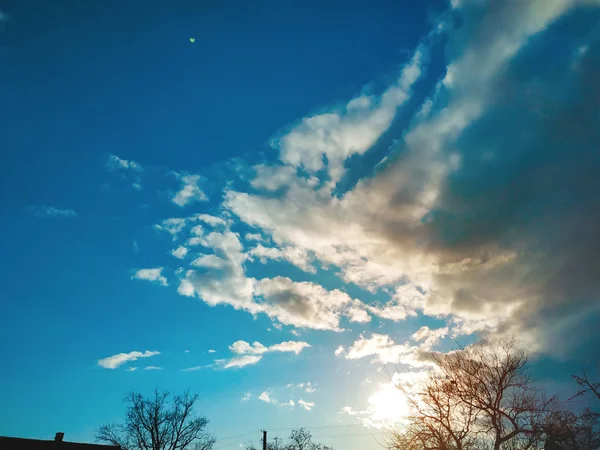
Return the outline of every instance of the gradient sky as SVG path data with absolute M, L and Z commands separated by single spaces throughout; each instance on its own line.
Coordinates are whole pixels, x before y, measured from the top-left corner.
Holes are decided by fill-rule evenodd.
M 61 1 L 5 0 L 0 3 L 0 153 L 2 290 L 0 309 L 0 435 L 47 438 L 62 430 L 70 441 L 92 441 L 96 426 L 123 416 L 122 397 L 131 389 L 147 392 L 155 387 L 178 393 L 187 388 L 201 395 L 200 405 L 218 439 L 215 449 L 235 448 L 269 430 L 269 437 L 288 435 L 291 427 L 313 427 L 315 439 L 341 449 L 376 448 L 381 421 L 399 416 L 404 408 L 381 365 L 413 373 L 425 370 L 430 351 L 445 351 L 484 337 L 516 335 L 531 352 L 534 373 L 545 387 L 566 397 L 573 389 L 569 374 L 584 369 L 597 375 L 600 308 L 600 2 L 592 0 L 314 1 Z

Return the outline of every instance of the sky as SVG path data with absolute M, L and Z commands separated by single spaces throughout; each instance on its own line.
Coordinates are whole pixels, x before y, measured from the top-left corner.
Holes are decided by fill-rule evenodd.
M 122 397 L 133 389 L 148 394 L 154 387 L 176 393 L 189 389 L 200 396 L 198 406 L 218 439 L 214 449 L 232 449 L 261 438 L 260 429 L 284 438 L 292 428 L 309 427 L 317 441 L 348 450 L 378 448 L 382 425 L 407 411 L 390 382 L 389 370 L 408 376 L 425 370 L 432 351 L 446 352 L 482 339 L 515 336 L 530 353 L 532 372 L 543 386 L 565 398 L 574 390 L 571 373 L 599 374 L 600 216 L 600 3 L 594 0 L 311 1 L 61 1 L 5 0 L 0 3 L 0 161 L 2 290 L 0 308 L 0 435 L 50 439 L 61 430 L 66 440 L 92 442 L 97 426 L 123 417 Z

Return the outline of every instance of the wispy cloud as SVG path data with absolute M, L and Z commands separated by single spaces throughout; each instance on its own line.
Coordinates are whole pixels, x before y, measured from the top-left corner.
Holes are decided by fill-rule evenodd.
M 240 340 L 233 343 L 229 348 L 233 353 L 242 354 L 262 354 L 268 352 L 291 352 L 298 354 L 304 349 L 310 347 L 309 343 L 301 341 L 287 341 L 272 345 L 268 347 L 265 346 L 259 342 L 255 342 L 252 344 L 242 340 Z
M 255 342 L 251 344 L 243 340 L 239 340 L 230 345 L 229 349 L 233 353 L 242 356 L 238 356 L 228 359 L 223 359 L 215 360 L 215 363 L 224 368 L 237 368 L 257 363 L 262 359 L 262 355 L 268 352 L 288 352 L 298 354 L 304 349 L 310 347 L 308 343 L 300 341 L 289 341 L 276 344 L 267 347 L 259 342 Z
M 58 208 L 51 206 L 44 205 L 40 206 L 32 206 L 28 208 L 29 212 L 36 217 L 41 218 L 73 218 L 77 216 L 77 214 L 74 210 L 70 209 L 64 209 Z
M 182 372 L 190 372 L 197 371 L 213 367 L 212 363 L 208 365 L 194 366 L 192 367 L 181 369 Z
M 292 352 L 298 354 L 304 349 L 311 346 L 307 342 L 299 341 L 288 341 L 284 342 L 270 346 L 268 351 L 281 352 Z
M 156 366 L 147 366 L 142 369 L 147 371 L 150 370 L 162 370 L 162 367 Z
M 263 356 L 249 355 L 242 355 L 244 356 L 234 357 L 229 359 L 225 359 L 215 360 L 215 363 L 219 364 L 222 368 L 226 369 L 233 368 L 239 368 L 255 364 L 261 360 Z
M 133 351 L 129 353 L 121 353 L 105 358 L 98 360 L 98 365 L 104 368 L 111 369 L 115 369 L 124 364 L 131 361 L 135 361 L 141 358 L 147 358 L 161 354 L 157 351 L 149 351 L 141 352 L 137 351 Z
M 137 172 L 143 171 L 141 165 L 135 161 L 123 159 L 111 154 L 108 157 L 106 163 L 106 168 L 111 171 L 125 170 L 129 170 Z
M 300 399 L 299 401 L 298 399 L 298 404 L 303 407 L 306 411 L 311 411 L 312 409 L 315 405 L 315 403 L 313 402 L 306 401 L 302 399 Z
M 292 399 L 286 402 L 280 401 L 276 399 L 271 396 L 270 392 L 264 390 L 257 398 L 261 401 L 265 403 L 271 404 L 280 408 L 288 409 L 292 410 L 296 406 L 296 402 Z
M 172 202 L 182 207 L 194 202 L 202 201 L 206 201 L 209 199 L 199 186 L 201 178 L 199 175 L 184 175 L 176 174 L 181 183 L 181 189 L 172 197 Z
M 158 268 L 142 269 L 138 270 L 132 278 L 141 280 L 145 280 L 155 282 L 163 286 L 167 286 L 168 284 L 166 277 L 165 278 L 162 274 L 163 267 Z
M 105 166 L 108 171 L 113 172 L 120 172 L 122 178 L 130 180 L 134 189 L 138 191 L 142 189 L 141 179 L 140 174 L 143 170 L 141 165 L 137 161 L 123 159 L 115 155 L 112 154 L 108 156 Z
M 159 224 L 154 225 L 154 229 L 167 232 L 172 235 L 174 241 L 176 240 L 180 232 L 185 228 L 186 224 L 186 220 L 182 218 L 169 218 L 164 220 Z

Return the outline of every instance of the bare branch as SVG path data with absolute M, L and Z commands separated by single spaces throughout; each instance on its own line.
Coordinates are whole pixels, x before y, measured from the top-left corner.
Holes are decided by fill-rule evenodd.
M 215 442 L 215 438 L 204 430 L 209 423 L 205 416 L 196 416 L 193 411 L 193 407 L 199 397 L 186 392 L 181 396 L 174 396 L 169 403 L 170 393 L 155 390 L 152 396 L 147 398 L 137 392 L 130 392 L 123 401 L 128 405 L 124 424 L 109 424 L 100 427 L 96 434 L 96 441 L 109 443 L 115 445 L 124 450 L 187 450 L 188 448 L 196 450 L 210 450 Z

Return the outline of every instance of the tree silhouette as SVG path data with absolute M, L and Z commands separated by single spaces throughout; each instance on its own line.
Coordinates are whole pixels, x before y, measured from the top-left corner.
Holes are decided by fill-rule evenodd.
M 407 395 L 413 412 L 406 430 L 393 431 L 388 437 L 388 447 L 392 449 L 407 449 L 428 448 L 460 450 L 482 449 L 526 449 L 539 447 L 545 438 L 544 426 L 556 400 L 552 398 L 547 400 L 527 372 L 527 354 L 517 347 L 514 340 L 501 340 L 481 343 L 443 355 L 433 357 L 437 368 L 431 371 L 422 387 L 412 393 L 400 386 Z
M 576 394 L 571 397 L 571 399 L 581 396 L 585 395 L 587 393 L 592 393 L 600 401 L 600 382 L 594 382 L 590 380 L 585 370 L 581 376 L 576 375 L 572 375 L 572 376 L 576 382 L 581 388 Z
M 333 450 L 332 448 L 319 443 L 312 442 L 312 434 L 305 428 L 298 428 L 291 431 L 287 444 L 281 438 L 277 437 L 273 438 L 270 442 L 267 442 L 267 450 Z M 257 450 L 256 446 L 252 443 L 245 445 L 245 450 Z
M 96 435 L 96 440 L 114 445 L 124 450 L 210 450 L 215 442 L 215 438 L 204 430 L 209 422 L 206 417 L 194 415 L 193 407 L 198 398 L 187 391 L 182 395 L 174 395 L 169 403 L 170 393 L 155 390 L 152 396 L 146 398 L 140 393 L 132 392 L 124 399 L 124 403 L 128 405 L 124 423 L 116 423 L 106 424 L 98 428 Z
M 560 450 L 564 449 L 573 450 L 597 450 L 600 446 L 600 414 L 593 411 L 587 407 L 580 415 L 569 411 L 557 411 L 550 416 L 546 431 L 548 436 L 546 448 L 554 448 Z

